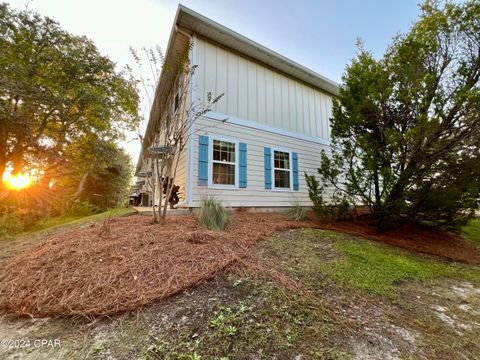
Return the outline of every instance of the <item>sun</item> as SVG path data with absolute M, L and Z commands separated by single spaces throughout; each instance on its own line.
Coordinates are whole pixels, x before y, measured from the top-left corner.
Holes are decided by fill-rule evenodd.
M 9 189 L 18 191 L 24 189 L 28 187 L 33 183 L 29 174 L 26 174 L 20 173 L 16 175 L 11 175 L 13 174 L 9 173 L 4 175 L 2 180 Z

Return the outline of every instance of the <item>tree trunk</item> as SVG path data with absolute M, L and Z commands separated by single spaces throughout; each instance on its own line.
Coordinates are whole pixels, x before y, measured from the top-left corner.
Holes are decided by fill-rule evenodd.
M 153 223 L 157 223 L 158 222 L 157 215 L 155 207 L 155 179 L 153 179 L 152 181 L 151 179 L 152 193 L 152 206 L 153 220 L 152 218 Z M 151 169 L 152 173 L 152 177 L 151 178 L 153 177 L 155 168 L 153 161 L 152 163 Z
M 73 195 L 73 199 L 71 200 L 76 200 L 81 194 L 83 191 L 85 184 L 86 181 L 88 177 L 89 173 L 90 172 L 86 172 L 82 177 L 77 188 L 77 190 L 75 194 Z

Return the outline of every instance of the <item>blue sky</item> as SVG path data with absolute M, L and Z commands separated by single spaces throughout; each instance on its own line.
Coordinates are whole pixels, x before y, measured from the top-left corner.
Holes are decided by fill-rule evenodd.
M 311 1 L 301 0 L 279 1 L 245 0 L 239 1 L 185 0 L 182 4 L 323 75 L 339 83 L 345 67 L 356 54 L 355 42 L 358 37 L 362 38 L 366 48 L 372 51 L 376 56 L 381 56 L 395 34 L 407 31 L 420 12 L 416 0 L 343 0 L 329 1 L 323 0 Z M 75 34 L 86 35 L 96 43 L 102 54 L 107 55 L 121 67 L 128 63 L 133 63 L 129 50 L 129 45 L 137 48 L 159 44 L 165 50 L 179 1 L 160 0 L 10 0 L 10 5 L 15 8 L 29 8 L 58 21 L 63 28 Z M 128 134 L 127 140 L 122 144 L 131 155 L 134 162 L 137 160 L 140 146 L 132 134 Z

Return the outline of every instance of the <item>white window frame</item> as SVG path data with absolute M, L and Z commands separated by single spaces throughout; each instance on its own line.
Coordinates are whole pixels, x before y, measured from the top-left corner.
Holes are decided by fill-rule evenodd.
M 272 187 L 272 191 L 287 192 L 293 192 L 293 164 L 292 151 L 288 149 L 275 147 L 271 147 L 271 175 Z M 275 170 L 280 170 L 287 171 L 287 169 L 275 168 L 274 166 L 275 162 L 274 161 L 275 151 L 287 153 L 289 154 L 289 170 L 290 186 L 289 188 L 277 187 L 275 185 Z
M 209 144 L 208 167 L 209 174 L 208 179 L 208 187 L 216 189 L 239 189 L 239 141 L 235 139 L 230 138 L 221 136 L 214 135 L 209 137 Z M 234 162 L 235 170 L 235 184 L 213 184 L 213 162 L 214 164 L 213 155 L 213 146 L 214 140 L 221 141 L 229 142 L 235 144 L 235 164 Z M 215 161 L 215 163 L 226 163 L 221 161 Z M 227 162 L 227 164 L 232 164 L 231 162 Z

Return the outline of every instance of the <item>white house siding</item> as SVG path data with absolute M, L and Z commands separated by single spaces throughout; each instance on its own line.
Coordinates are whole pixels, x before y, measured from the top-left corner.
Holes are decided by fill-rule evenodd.
M 213 96 L 224 93 L 223 98 L 212 108 L 214 112 L 237 118 L 253 121 L 273 127 L 283 129 L 329 141 L 329 114 L 331 113 L 332 99 L 330 95 L 235 53 L 201 38 L 197 38 L 195 45 L 196 52 L 195 57 L 197 67 L 195 96 L 197 100 L 201 102 L 205 101 L 207 92 L 211 92 Z
M 290 206 L 295 199 L 303 206 L 311 206 L 304 174 L 317 174 L 317 170 L 320 165 L 320 153 L 322 149 L 329 150 L 329 146 L 293 137 L 276 134 L 271 132 L 226 122 L 222 124 L 218 121 L 207 118 L 199 118 L 194 128 L 203 130 L 196 131 L 194 139 L 193 180 L 192 207 L 199 207 L 203 196 L 210 195 L 216 197 L 226 206 L 239 207 L 243 206 L 254 207 L 267 207 Z M 241 189 L 217 189 L 204 186 L 198 186 L 198 171 L 199 135 L 215 136 L 215 135 L 247 143 L 247 188 Z M 299 181 L 299 191 L 284 191 L 266 190 L 264 182 L 264 147 L 270 146 L 281 148 L 298 153 Z

